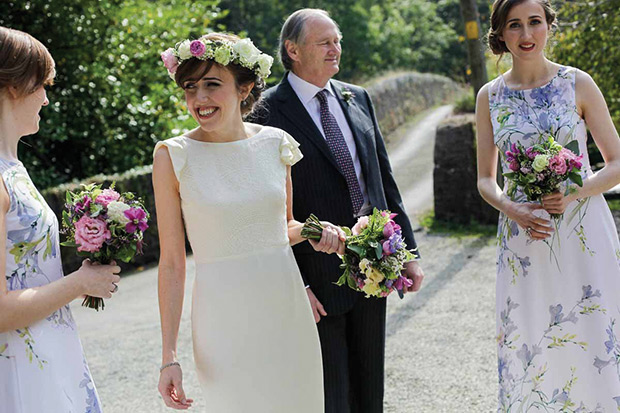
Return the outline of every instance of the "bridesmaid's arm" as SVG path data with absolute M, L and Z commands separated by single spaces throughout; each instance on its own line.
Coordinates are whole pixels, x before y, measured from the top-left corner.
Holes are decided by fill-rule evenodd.
M 321 221 L 324 227 L 320 241 L 308 240 L 315 250 L 319 252 L 324 252 L 330 254 L 336 252 L 340 254 L 344 254 L 344 242 L 346 238 L 344 231 L 337 226 L 330 223 Z M 287 166 L 286 190 L 287 200 L 287 219 L 289 243 L 293 246 L 307 240 L 301 236 L 302 223 L 294 219 L 292 209 L 292 189 L 291 166 Z
M 167 406 L 177 409 L 186 409 L 191 406 L 191 399 L 186 399 L 182 385 L 182 372 L 179 365 L 170 365 L 177 362 L 177 344 L 179 327 L 182 313 L 186 273 L 185 237 L 182 218 L 181 205 L 178 182 L 174 173 L 172 162 L 166 146 L 158 150 L 154 157 L 152 177 L 156 204 L 158 232 L 160 243 L 160 255 L 158 271 L 158 292 L 160 316 L 162 335 L 162 366 L 169 365 L 160 372 L 159 390 Z
M 484 200 L 524 228 L 529 228 L 531 232 L 531 237 L 535 239 L 544 239 L 548 237 L 551 230 L 549 221 L 540 218 L 533 214 L 534 210 L 543 208 L 540 204 L 526 203 L 516 203 L 507 196 L 497 184 L 497 175 L 498 149 L 494 142 L 493 129 L 491 121 L 487 84 L 481 88 L 478 94 L 476 104 L 477 164 L 478 172 L 477 187 Z
M 92 266 L 89 261 L 85 261 L 80 269 L 60 279 L 43 286 L 11 291 L 7 290 L 6 276 L 0 276 L 0 333 L 25 327 L 47 317 L 55 311 L 81 296 L 87 294 L 93 296 L 105 298 L 111 298 L 115 283 L 119 282 L 120 277 L 114 273 L 120 272 L 120 268 L 116 266 Z M 5 270 L 7 257 L 6 250 L 7 235 L 6 224 L 6 215 L 10 206 L 9 196 L 3 183 L 0 183 L 0 268 Z
M 611 117 L 603 95 L 593 79 L 585 72 L 577 71 L 576 78 L 576 101 L 582 115 L 605 162 L 605 166 L 592 176 L 584 180 L 583 188 L 576 188 L 577 192 L 574 198 L 582 198 L 602 193 L 616 185 L 620 182 L 620 139 Z
M 605 162 L 605 166 L 594 174 L 584 179 L 582 188 L 573 184 L 574 191 L 565 196 L 562 192 L 544 196 L 543 201 L 546 210 L 551 213 L 563 213 L 569 203 L 575 200 L 600 194 L 612 188 L 620 182 L 620 140 L 610 115 L 603 95 L 593 79 L 585 72 L 578 69 L 576 75 L 575 94 L 576 104 L 579 113 L 585 121 L 599 150 Z

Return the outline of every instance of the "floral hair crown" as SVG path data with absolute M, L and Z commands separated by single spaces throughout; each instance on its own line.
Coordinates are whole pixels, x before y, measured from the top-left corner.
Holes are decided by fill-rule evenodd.
M 233 63 L 254 71 L 256 75 L 263 79 L 267 78 L 270 74 L 270 70 L 273 62 L 273 58 L 267 54 L 263 53 L 254 45 L 250 39 L 242 39 L 235 42 L 224 40 L 212 40 L 203 37 L 197 40 L 185 40 L 176 44 L 174 48 L 169 48 L 160 55 L 170 76 L 174 80 L 176 71 L 181 63 L 192 58 L 196 58 L 205 61 L 211 59 L 223 66 Z

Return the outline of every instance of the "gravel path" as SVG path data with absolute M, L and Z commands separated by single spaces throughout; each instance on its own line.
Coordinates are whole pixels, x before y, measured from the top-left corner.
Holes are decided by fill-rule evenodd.
M 389 298 L 386 355 L 386 386 L 385 411 L 397 413 L 490 412 L 495 409 L 496 381 L 494 326 L 494 298 L 495 248 L 491 239 L 470 237 L 455 238 L 418 232 L 416 236 L 421 249 L 426 279 L 422 290 L 401 300 L 395 295 Z M 157 297 L 157 278 L 156 267 L 123 278 L 119 290 L 103 312 L 98 313 L 80 307 L 76 301 L 73 308 L 86 354 L 106 412 L 111 413 L 154 413 L 167 411 L 156 390 L 161 349 Z M 432 207 L 432 158 L 435 127 L 452 109 L 444 106 L 429 111 L 412 124 L 405 125 L 391 136 L 389 149 L 394 171 L 410 215 L 414 219 L 421 212 Z M 185 302 L 178 345 L 180 362 L 184 367 L 184 384 L 188 396 L 195 399 L 193 411 L 203 411 L 204 404 L 192 365 L 189 307 L 193 277 L 193 261 L 189 258 Z

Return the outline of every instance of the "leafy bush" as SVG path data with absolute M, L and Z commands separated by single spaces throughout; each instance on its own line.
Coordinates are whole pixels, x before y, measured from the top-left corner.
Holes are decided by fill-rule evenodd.
M 594 79 L 605 96 L 609 108 L 616 127 L 620 127 L 620 88 L 617 83 L 620 76 L 620 49 L 618 45 L 620 41 L 620 14 L 618 10 L 618 0 L 596 0 L 591 2 L 564 1 L 558 12 L 560 23 L 560 30 L 556 37 L 553 53 L 554 58 L 560 63 L 577 67 L 589 73 Z
M 30 0 L 9 2 L 0 16 L 0 25 L 27 31 L 45 44 L 55 58 L 57 66 L 56 85 L 49 89 L 50 105 L 42 111 L 43 122 L 39 134 L 25 140 L 29 145 L 21 146 L 19 156 L 28 167 L 37 186 L 46 187 L 77 178 L 82 178 L 100 173 L 113 173 L 152 163 L 151 152 L 156 141 L 168 137 L 188 119 L 179 90 L 168 77 L 159 58 L 159 53 L 180 39 L 201 34 L 214 27 L 221 13 L 217 6 L 217 0 L 209 0 L 198 3 L 187 0 L 168 0 L 162 3 L 145 0 Z

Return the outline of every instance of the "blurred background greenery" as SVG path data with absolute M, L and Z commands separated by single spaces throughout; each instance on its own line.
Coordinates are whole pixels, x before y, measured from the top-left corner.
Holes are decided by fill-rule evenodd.
M 210 31 L 232 31 L 251 38 L 264 51 L 276 54 L 279 29 L 287 15 L 301 7 L 315 7 L 327 9 L 339 24 L 343 34 L 343 55 L 339 80 L 363 83 L 385 72 L 402 69 L 443 74 L 459 82 L 467 82 L 468 70 L 459 0 L 338 0 L 203 0 L 199 2 L 188 0 L 4 0 L 0 17 L 0 25 L 27 31 L 47 45 L 58 64 L 56 83 L 49 91 L 50 106 L 44 110 L 40 133 L 25 139 L 20 149 L 20 157 L 28 166 L 35 184 L 43 188 L 101 173 L 112 174 L 151 163 L 151 152 L 155 142 L 175 135 L 194 124 L 185 109 L 182 93 L 168 77 L 159 57 L 159 53 L 183 38 L 193 38 Z M 616 124 L 620 126 L 620 47 L 620 16 L 617 12 L 620 0 L 599 0 L 588 2 L 562 0 L 555 3 L 559 11 L 560 27 L 555 34 L 551 54 L 561 63 L 576 66 L 591 73 L 605 94 Z M 490 2 L 478 1 L 484 34 L 488 26 Z M 276 63 L 270 83 L 274 84 L 282 77 L 282 68 Z M 489 57 L 491 78 L 496 73 L 494 59 Z M 473 106 L 472 98 L 462 106 Z

